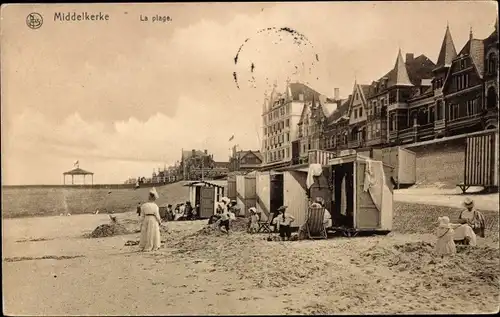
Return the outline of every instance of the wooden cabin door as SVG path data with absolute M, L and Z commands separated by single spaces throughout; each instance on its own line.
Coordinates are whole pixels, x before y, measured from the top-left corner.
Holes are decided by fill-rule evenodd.
M 214 188 L 210 187 L 200 187 L 201 194 L 200 213 L 200 217 L 203 218 L 208 218 L 214 214 L 215 195 L 215 191 Z
M 363 190 L 364 184 L 366 163 L 358 161 L 355 165 L 356 165 L 356 178 L 355 182 L 356 192 L 356 211 L 356 227 L 359 229 L 376 229 L 380 227 L 380 212 L 375 205 L 369 192 Z
M 241 214 L 245 214 L 243 215 L 248 216 L 248 209 L 252 207 L 256 207 L 256 199 L 257 195 L 256 190 L 256 177 L 254 176 L 246 176 L 244 177 L 245 187 L 244 185 L 245 197 L 244 208 L 245 208 L 244 212 L 240 213 Z

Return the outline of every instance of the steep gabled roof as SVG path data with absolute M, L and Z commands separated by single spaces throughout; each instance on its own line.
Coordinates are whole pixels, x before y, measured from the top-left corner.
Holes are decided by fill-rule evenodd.
M 445 33 L 439 54 L 436 66 L 439 67 L 447 67 L 451 66 L 453 59 L 456 58 L 457 54 L 456 50 L 451 34 L 450 30 L 448 25 L 447 25 Z
M 304 84 L 300 83 L 296 82 L 298 83 L 290 83 L 288 89 L 289 87 L 288 92 L 291 94 L 292 100 L 297 101 L 299 100 L 299 96 L 300 94 L 304 94 L 304 101 L 310 101 L 313 99 L 313 95 L 316 99 L 319 99 L 319 93 L 311 88 Z
M 395 86 L 413 86 L 413 85 L 410 80 L 406 66 L 402 56 L 401 49 L 399 49 L 398 55 L 392 72 L 390 72 L 387 85 L 388 87 Z
M 352 105 L 354 102 L 356 94 L 359 93 L 360 99 L 361 97 L 361 102 L 363 106 L 363 108 L 367 109 L 367 104 L 365 95 L 365 91 L 368 91 L 370 86 L 368 85 L 362 85 L 358 84 L 355 82 L 352 93 L 352 97 L 348 106 L 347 115 L 350 117 L 352 110 Z
M 261 151 L 255 150 L 257 151 L 248 150 L 244 150 L 246 151 L 238 151 L 236 154 L 236 156 L 240 159 L 244 158 L 245 157 L 250 154 L 255 155 L 261 162 L 262 160 L 262 156 L 260 152 Z
M 341 104 L 327 119 L 327 124 L 331 124 L 335 122 L 342 117 L 347 115 L 349 108 L 350 103 L 351 105 L 352 95 L 349 95 L 349 97 L 341 102 Z
M 459 56 L 470 56 L 471 59 L 481 79 L 484 73 L 484 44 L 483 40 L 476 39 L 470 38 L 469 40 L 462 49 L 458 55 Z
M 404 63 L 405 65 L 406 72 L 411 84 L 414 86 L 420 86 L 423 79 L 430 79 L 434 76 L 432 72 L 436 65 L 425 55 L 422 54 L 417 57 L 411 60 Z M 366 97 L 370 97 L 376 95 L 381 92 L 378 91 L 374 88 L 382 82 L 387 81 L 386 87 L 391 87 L 391 79 L 393 83 L 395 78 L 397 78 L 397 68 L 395 67 L 386 74 L 377 80 L 373 81 L 371 85 L 366 85 L 363 90 Z M 399 53 L 398 60 L 399 60 L 401 56 L 400 64 L 402 57 Z M 395 66 L 401 67 L 397 65 L 398 61 Z
M 186 159 L 191 158 L 192 156 L 192 150 L 184 150 L 182 153 L 183 158 Z M 196 150 L 195 152 L 195 156 L 203 156 L 205 153 L 202 151 Z

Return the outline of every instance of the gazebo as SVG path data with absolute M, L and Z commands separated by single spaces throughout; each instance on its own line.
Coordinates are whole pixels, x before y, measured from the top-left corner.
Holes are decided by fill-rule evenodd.
M 78 167 L 75 168 L 69 171 L 63 173 L 63 178 L 64 178 L 63 182 L 65 186 L 66 182 L 65 183 L 66 178 L 66 175 L 71 175 L 71 183 L 73 186 L 74 182 L 74 178 L 75 174 L 77 176 L 82 175 L 83 177 L 83 182 L 85 186 L 85 178 L 87 175 L 91 175 L 91 183 L 93 186 L 93 175 L 94 173 L 87 171 L 84 170 Z

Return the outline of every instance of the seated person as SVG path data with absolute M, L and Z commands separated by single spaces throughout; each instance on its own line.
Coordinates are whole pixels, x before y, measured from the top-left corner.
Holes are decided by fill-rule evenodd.
M 290 240 L 291 236 L 291 223 L 296 220 L 295 219 L 294 217 L 286 213 L 287 206 L 282 206 L 278 208 L 279 215 L 275 217 L 272 221 L 272 223 L 277 225 L 281 239 L 284 241 L 286 240 Z
M 474 207 L 474 202 L 470 198 L 466 198 L 463 204 L 465 208 L 460 214 L 458 220 L 459 224 L 452 224 L 454 231 L 454 235 L 453 240 L 458 244 L 463 244 L 472 246 L 476 245 L 477 234 L 482 237 L 484 237 L 484 231 L 485 225 L 484 216 L 478 211 Z
M 330 213 L 325 206 L 325 202 L 323 198 L 321 197 L 317 197 L 316 196 L 315 201 L 312 205 L 311 203 L 311 207 L 323 207 L 325 212 L 324 211 L 323 223 L 325 227 L 326 228 L 330 228 L 333 226 L 332 217 Z
M 485 238 L 485 219 L 483 214 L 474 207 L 474 202 L 471 198 L 466 198 L 463 203 L 463 206 L 467 209 L 465 209 L 460 213 L 458 222 L 462 224 L 466 224 L 470 226 L 476 235 Z

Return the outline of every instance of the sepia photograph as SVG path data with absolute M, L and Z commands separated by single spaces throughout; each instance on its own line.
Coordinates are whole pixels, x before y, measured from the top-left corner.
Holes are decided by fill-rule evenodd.
M 368 1 L 101 3 L 2 4 L 0 15 L 2 290 L 4 316 L 279 315 L 498 314 L 500 297 L 499 217 L 499 61 L 498 2 L 486 1 Z

